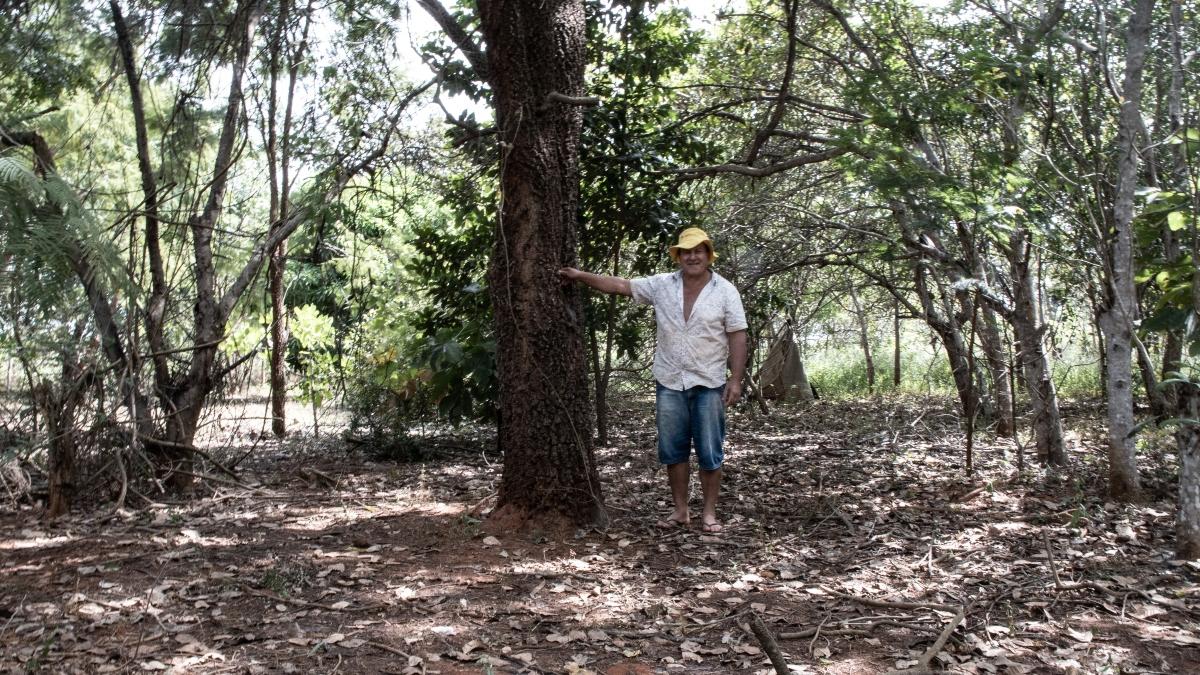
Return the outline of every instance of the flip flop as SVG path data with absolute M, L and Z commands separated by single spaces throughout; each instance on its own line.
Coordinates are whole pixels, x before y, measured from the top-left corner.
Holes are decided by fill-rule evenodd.
M 721 523 L 716 521 L 712 522 L 706 522 L 702 524 L 702 532 L 714 534 L 719 533 L 723 531 L 723 527 Z
M 689 524 L 685 521 L 681 521 L 673 517 L 670 517 L 658 520 L 656 524 L 658 528 L 665 529 L 686 528 Z

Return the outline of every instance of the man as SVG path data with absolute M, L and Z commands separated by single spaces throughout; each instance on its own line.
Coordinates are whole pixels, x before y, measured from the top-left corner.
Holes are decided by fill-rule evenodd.
M 661 528 L 689 526 L 688 500 L 690 448 L 695 445 L 703 497 L 702 530 L 713 534 L 723 529 L 716 513 L 724 454 L 725 408 L 740 398 L 746 358 L 746 324 L 741 298 L 735 286 L 709 268 L 717 256 L 712 242 L 702 229 L 689 228 L 680 233 L 677 243 L 669 248 L 669 254 L 678 265 L 677 272 L 632 279 L 590 273 L 569 267 L 558 271 L 563 280 L 576 281 L 606 293 L 630 296 L 638 303 L 653 305 L 658 329 L 653 371 L 656 381 L 656 415 L 659 461 L 666 466 L 674 508 L 672 514 L 657 522 Z M 726 380 L 726 362 L 731 372 Z

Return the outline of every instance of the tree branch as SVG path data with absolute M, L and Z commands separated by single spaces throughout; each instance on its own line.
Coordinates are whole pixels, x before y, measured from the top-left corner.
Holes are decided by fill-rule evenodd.
M 763 177 L 802 166 L 826 161 L 847 153 L 849 148 L 832 148 L 824 151 L 797 156 L 775 164 L 759 167 L 753 167 L 738 163 L 731 163 L 701 167 L 691 167 L 661 170 L 653 173 L 679 174 L 682 180 L 692 180 L 724 173 L 733 173 L 753 177 Z
M 436 0 L 416 0 L 418 4 L 434 19 L 467 60 L 477 78 L 483 81 L 488 81 L 489 73 L 486 56 L 475 41 L 445 8 Z
M 850 25 L 844 13 L 827 0 L 812 0 L 815 5 L 824 10 L 835 18 L 848 38 L 867 58 L 870 62 L 873 70 L 883 72 L 881 64 L 873 50 L 860 38 Z
M 770 137 L 772 133 L 782 120 L 785 110 L 784 102 L 787 98 L 794 72 L 796 53 L 796 42 L 794 38 L 796 33 L 796 26 L 797 4 L 796 0 L 785 0 L 787 44 L 787 53 L 783 77 L 778 93 L 777 100 L 766 123 L 762 129 L 757 132 L 745 156 L 743 163 L 747 165 L 753 165 L 763 145 Z
M 591 107 L 598 106 L 602 100 L 598 97 L 592 96 L 571 96 L 555 91 L 553 91 L 546 95 L 546 102 L 547 106 L 551 102 L 558 102 L 570 105 L 585 107 Z
M 55 162 L 52 149 L 41 135 L 36 132 L 30 131 L 21 132 L 8 130 L 0 126 L 0 149 L 12 147 L 28 147 L 34 153 L 34 172 L 43 177 L 56 172 Z

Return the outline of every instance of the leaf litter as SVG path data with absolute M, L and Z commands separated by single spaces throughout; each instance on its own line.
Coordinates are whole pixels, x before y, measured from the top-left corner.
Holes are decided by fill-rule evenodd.
M 220 672 L 539 673 L 772 672 L 773 664 L 801 673 L 955 672 L 978 673 L 1190 672 L 1200 660 L 1200 566 L 1173 560 L 1170 448 L 1143 454 L 1151 502 L 1125 506 L 1103 501 L 1099 409 L 1077 405 L 1071 470 L 1056 474 L 1032 468 L 1018 478 L 1011 440 L 978 438 L 974 476 L 963 471 L 962 438 L 949 400 L 819 402 L 804 408 L 780 407 L 770 418 L 743 411 L 732 414 L 721 513 L 727 529 L 711 536 L 694 527 L 661 531 L 654 523 L 668 508 L 665 481 L 654 457 L 651 403 L 622 401 L 610 446 L 597 451 L 612 521 L 607 532 L 489 531 L 485 513 L 498 485 L 498 461 L 486 431 L 461 436 L 420 465 L 379 462 L 311 438 L 292 438 L 257 456 L 250 490 L 223 486 L 194 501 L 43 522 L 29 507 L 0 513 L 0 668 L 6 672 Z

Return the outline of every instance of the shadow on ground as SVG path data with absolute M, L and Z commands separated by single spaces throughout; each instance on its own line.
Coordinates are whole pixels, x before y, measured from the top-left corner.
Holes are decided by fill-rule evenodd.
M 1171 560 L 1171 498 L 1132 507 L 1105 503 L 1088 412 L 1075 417 L 1091 431 L 1075 433 L 1072 469 L 1056 476 L 1029 466 L 1018 478 L 1012 441 L 979 437 L 971 476 L 965 472 L 963 442 L 949 400 L 819 402 L 771 415 L 733 414 L 722 509 L 726 532 L 708 536 L 695 529 L 659 530 L 653 523 L 668 510 L 664 478 L 654 461 L 651 409 L 631 402 L 616 414 L 611 446 L 597 451 L 612 523 L 607 531 L 487 533 L 484 520 L 498 483 L 499 459 L 482 443 L 442 443 L 423 464 L 372 462 L 355 450 L 326 442 L 319 451 L 287 444 L 269 447 L 243 477 L 255 489 L 221 486 L 204 499 L 46 524 L 31 507 L 0 514 L 0 668 L 13 672 L 335 672 L 359 673 L 608 672 L 769 672 L 770 661 L 749 623 L 759 616 L 794 672 L 871 673 L 916 666 L 954 672 L 1191 672 L 1200 660 L 1197 566 Z

